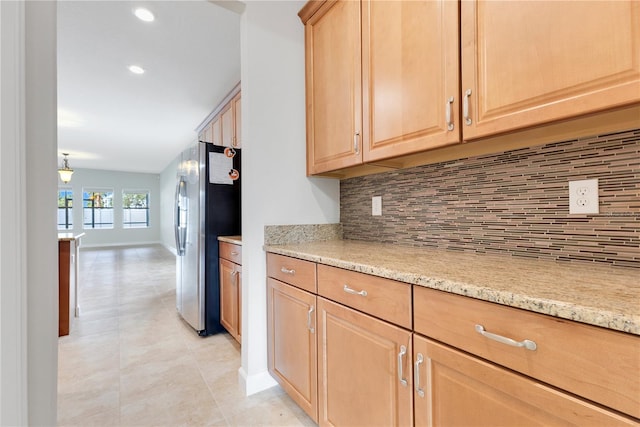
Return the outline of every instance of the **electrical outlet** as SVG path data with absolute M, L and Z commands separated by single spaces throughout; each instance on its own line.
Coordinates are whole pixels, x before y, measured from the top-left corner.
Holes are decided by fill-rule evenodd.
M 382 200 L 381 196 L 373 196 L 372 199 L 372 216 L 381 216 L 382 214 Z
M 598 178 L 589 180 L 569 181 L 569 214 L 599 214 Z

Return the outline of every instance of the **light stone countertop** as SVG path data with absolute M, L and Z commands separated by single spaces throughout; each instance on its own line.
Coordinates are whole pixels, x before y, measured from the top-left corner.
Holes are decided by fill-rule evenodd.
M 66 233 L 58 233 L 58 241 L 69 241 L 78 240 L 85 235 L 85 233 L 75 234 L 68 232 Z
M 224 242 L 238 245 L 242 245 L 242 237 L 240 236 L 219 236 L 217 240 L 222 241 Z
M 636 269 L 522 258 L 498 255 L 489 255 L 400 246 L 391 244 L 345 240 L 331 240 L 291 244 L 265 245 L 266 251 L 431 288 L 584 323 L 640 335 L 640 270 Z

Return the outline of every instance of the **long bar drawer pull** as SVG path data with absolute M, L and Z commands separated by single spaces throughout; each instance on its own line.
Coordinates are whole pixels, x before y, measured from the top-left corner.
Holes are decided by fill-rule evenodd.
M 523 347 L 529 350 L 533 351 L 537 349 L 537 346 L 535 342 L 530 340 L 516 341 L 512 339 L 503 336 L 488 332 L 485 329 L 482 325 L 476 324 L 475 326 L 475 330 L 482 335 L 487 338 L 508 345 L 516 347 Z
M 404 377 L 403 372 L 403 357 L 407 354 L 407 350 L 406 346 L 402 345 L 401 344 L 400 351 L 398 354 L 398 377 L 399 381 L 402 385 L 406 387 L 407 385 L 407 380 L 402 377 Z
M 287 268 L 283 266 L 281 269 L 281 272 L 286 274 L 295 275 L 295 269 L 287 269 Z
M 232 256 L 236 256 L 240 254 L 239 253 L 235 251 L 234 251 L 230 252 L 231 257 Z
M 414 375 L 414 385 L 416 393 L 421 397 L 424 397 L 425 394 L 423 389 L 420 386 L 420 365 L 424 362 L 424 358 L 422 354 L 418 352 L 415 364 Z
M 343 288 L 344 292 L 355 295 L 359 295 L 365 297 L 368 295 L 367 291 L 365 290 L 357 291 L 353 289 L 351 289 L 346 283 Z
M 308 311 L 307 326 L 308 330 L 312 333 L 315 333 L 315 329 L 312 326 L 312 319 L 311 317 L 315 307 L 312 305 Z

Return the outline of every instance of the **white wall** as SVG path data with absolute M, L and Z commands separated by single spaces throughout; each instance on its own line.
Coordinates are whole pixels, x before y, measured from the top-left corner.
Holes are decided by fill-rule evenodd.
M 84 247 L 127 245 L 156 243 L 160 243 L 161 211 L 160 175 L 156 174 L 139 173 L 86 169 L 74 169 L 74 173 L 70 182 L 66 185 L 59 181 L 59 188 L 73 188 L 73 233 L 85 232 L 82 242 Z M 82 194 L 84 189 L 111 189 L 114 193 L 114 224 L 113 229 L 83 229 Z M 149 228 L 122 228 L 122 190 L 145 190 L 150 192 Z M 61 233 L 68 230 L 60 230 Z
M 339 221 L 339 184 L 338 180 L 306 177 L 305 123 L 304 40 L 303 25 L 296 14 L 305 3 L 301 1 L 248 1 L 241 22 L 242 120 L 243 166 L 242 170 L 243 250 L 242 366 L 239 372 L 249 395 L 275 384 L 267 372 L 266 289 L 266 263 L 263 249 L 265 225 L 284 224 L 307 224 L 334 223 Z
M 4 425 L 55 425 L 57 409 L 57 279 L 57 244 L 55 218 L 52 214 L 56 205 L 56 50 L 56 1 L 44 2 L 0 2 L 0 61 L 1 105 L 0 114 L 2 143 L 0 154 L 2 197 L 0 202 L 1 268 L 1 288 L 0 395 L 0 422 Z
M 160 175 L 160 200 L 161 204 L 160 221 L 160 235 L 162 244 L 175 255 L 175 237 L 173 225 L 174 217 L 174 201 L 176 185 L 176 179 L 179 160 L 179 153 L 176 158 L 166 167 Z

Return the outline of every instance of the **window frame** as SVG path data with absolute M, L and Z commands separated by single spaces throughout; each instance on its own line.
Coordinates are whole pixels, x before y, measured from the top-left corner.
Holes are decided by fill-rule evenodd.
M 82 189 L 82 225 L 84 230 L 112 230 L 115 226 L 115 217 L 114 219 L 115 211 L 115 193 L 113 188 L 88 187 Z M 93 199 L 86 199 L 84 194 L 89 194 L 93 195 L 97 193 L 102 194 L 111 194 L 111 207 L 97 207 L 93 205 L 94 203 Z M 111 222 L 101 222 L 97 224 L 100 225 L 96 227 L 96 220 L 95 222 L 96 211 L 102 212 L 102 210 L 111 210 Z M 85 220 L 85 209 L 91 209 L 92 222 L 88 224 Z M 92 206 L 88 207 L 84 204 L 91 200 Z
M 122 189 L 121 197 L 122 203 L 122 229 L 141 229 L 150 228 L 150 222 L 151 213 L 150 215 L 151 192 L 149 189 Z M 146 207 L 142 208 L 133 208 L 125 206 L 125 194 L 146 194 Z M 142 226 L 132 225 L 133 224 L 143 224 L 140 222 L 126 221 L 126 211 L 129 211 L 129 219 L 131 219 L 131 210 L 142 210 L 146 211 L 146 220 Z
M 62 231 L 69 230 L 73 230 L 74 226 L 73 219 L 73 209 L 74 195 L 73 188 L 68 186 L 62 186 L 58 188 L 58 208 L 57 230 Z M 61 224 L 59 221 L 59 215 L 60 209 L 65 209 L 65 223 Z M 61 207 L 60 202 L 61 192 L 65 192 L 65 206 Z M 70 197 L 67 197 L 67 192 Z

